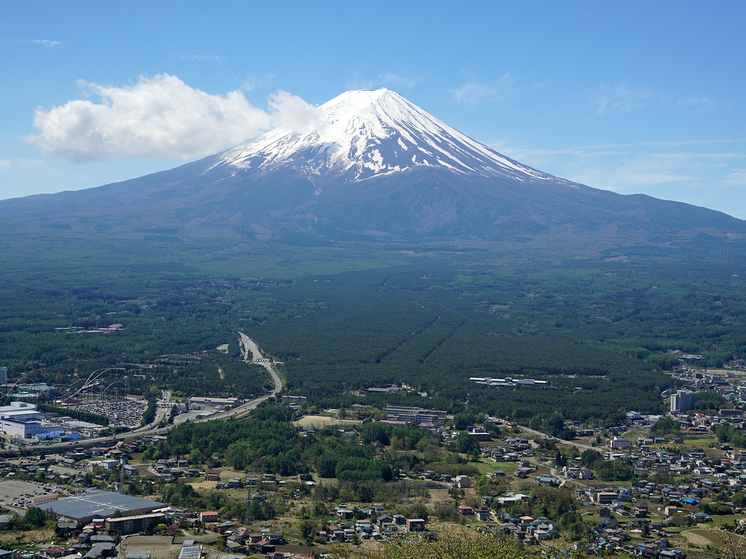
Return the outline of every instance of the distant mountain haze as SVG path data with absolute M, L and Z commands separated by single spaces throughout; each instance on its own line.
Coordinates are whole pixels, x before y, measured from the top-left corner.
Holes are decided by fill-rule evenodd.
M 746 234 L 746 223 L 717 211 L 640 195 L 621 195 L 567 181 L 526 166 L 474 141 L 388 89 L 349 91 L 318 107 L 318 113 L 304 130 L 278 128 L 224 152 L 163 172 L 87 190 L 0 201 L 0 214 L 6 219 L 42 220 L 94 234 L 103 234 L 109 228 L 131 233 L 165 226 L 178 229 L 183 238 L 209 229 L 231 230 L 236 237 L 252 238 L 258 230 L 279 240 L 287 236 L 312 238 L 331 242 L 353 238 L 427 240 L 434 239 L 507 240 L 515 238 L 566 240 L 590 239 L 602 244 L 691 242 L 704 239 L 741 240 Z

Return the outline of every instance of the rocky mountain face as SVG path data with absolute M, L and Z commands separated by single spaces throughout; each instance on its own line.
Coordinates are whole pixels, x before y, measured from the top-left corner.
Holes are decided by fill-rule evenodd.
M 348 91 L 319 107 L 316 120 L 303 131 L 277 129 L 221 153 L 167 171 L 83 191 L 37 196 L 0 202 L 0 215 L 57 223 L 61 226 L 101 232 L 109 228 L 134 232 L 161 227 L 177 228 L 182 236 L 228 227 L 237 235 L 251 237 L 258 230 L 279 239 L 288 234 L 332 241 L 353 238 L 460 239 L 567 238 L 569 242 L 585 237 L 610 243 L 681 242 L 702 238 L 741 239 L 746 233 L 746 223 L 719 212 L 641 195 L 624 196 L 567 181 L 527 167 L 463 135 L 390 90 Z

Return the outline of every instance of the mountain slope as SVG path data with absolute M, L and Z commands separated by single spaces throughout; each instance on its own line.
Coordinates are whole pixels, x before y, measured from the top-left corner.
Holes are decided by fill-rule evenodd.
M 558 180 L 550 176 L 520 164 L 495 152 L 464 135 L 420 109 L 396 93 L 384 88 L 374 91 L 348 91 L 319 107 L 324 119 L 316 126 L 304 132 L 290 132 L 279 128 L 221 154 L 212 169 L 227 167 L 243 171 L 246 176 L 260 176 L 280 170 L 293 171 L 307 178 L 317 186 L 334 179 L 348 183 L 416 168 L 438 168 L 464 175 L 511 178 L 518 180 Z
M 440 238 L 507 239 L 515 237 L 566 239 L 569 244 L 583 238 L 604 244 L 685 241 L 704 233 L 713 238 L 742 239 L 746 233 L 744 222 L 718 212 L 643 196 L 623 196 L 573 183 L 532 169 L 479 144 L 389 90 L 347 92 L 319 107 L 316 120 L 304 131 L 277 129 L 226 151 L 167 171 L 93 189 L 0 202 L 0 216 L 56 222 L 84 231 L 101 233 L 114 228 L 121 232 L 134 232 L 165 226 L 179 229 L 183 238 L 228 228 L 237 236 L 251 236 L 258 227 L 280 239 L 288 235 L 338 240 L 364 236 L 416 239 Z

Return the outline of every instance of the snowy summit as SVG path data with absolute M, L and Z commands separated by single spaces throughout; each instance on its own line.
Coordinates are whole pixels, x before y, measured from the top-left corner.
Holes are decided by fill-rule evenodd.
M 520 180 L 557 180 L 557 178 L 520 164 L 471 139 L 413 104 L 394 91 L 383 89 L 347 91 L 317 108 L 323 116 L 319 124 L 304 132 L 296 132 L 278 128 L 220 154 L 212 168 L 229 166 L 248 175 L 262 175 L 270 171 L 285 169 L 303 175 L 319 188 L 331 179 L 348 183 L 419 167 L 440 167 L 465 175 L 510 178 Z

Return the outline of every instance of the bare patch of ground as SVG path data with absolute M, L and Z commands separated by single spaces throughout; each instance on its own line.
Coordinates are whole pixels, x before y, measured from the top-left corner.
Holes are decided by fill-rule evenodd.
M 178 555 L 180 545 L 173 545 L 173 537 L 169 536 L 133 536 L 126 538 L 122 546 L 125 555 L 136 554 L 148 555 L 153 559 L 172 559 Z
M 43 529 L 39 530 L 32 530 L 20 532 L 15 532 L 11 531 L 5 532 L 0 532 L 0 542 L 5 542 L 18 541 L 26 543 L 32 542 L 49 541 L 54 538 L 54 531 L 50 529 Z
M 194 482 L 189 484 L 196 490 L 204 489 L 205 490 L 211 490 L 216 488 L 218 481 L 203 481 L 201 482 Z
M 295 425 L 302 427 L 312 427 L 323 428 L 330 425 L 353 426 L 362 424 L 362 422 L 358 420 L 347 420 L 334 418 L 326 416 L 308 415 L 295 422 Z
M 680 535 L 686 538 L 687 542 L 691 545 L 695 545 L 701 547 L 703 547 L 708 544 L 720 547 L 723 543 L 717 531 L 704 529 L 695 529 L 693 530 L 688 530 L 681 533 Z

